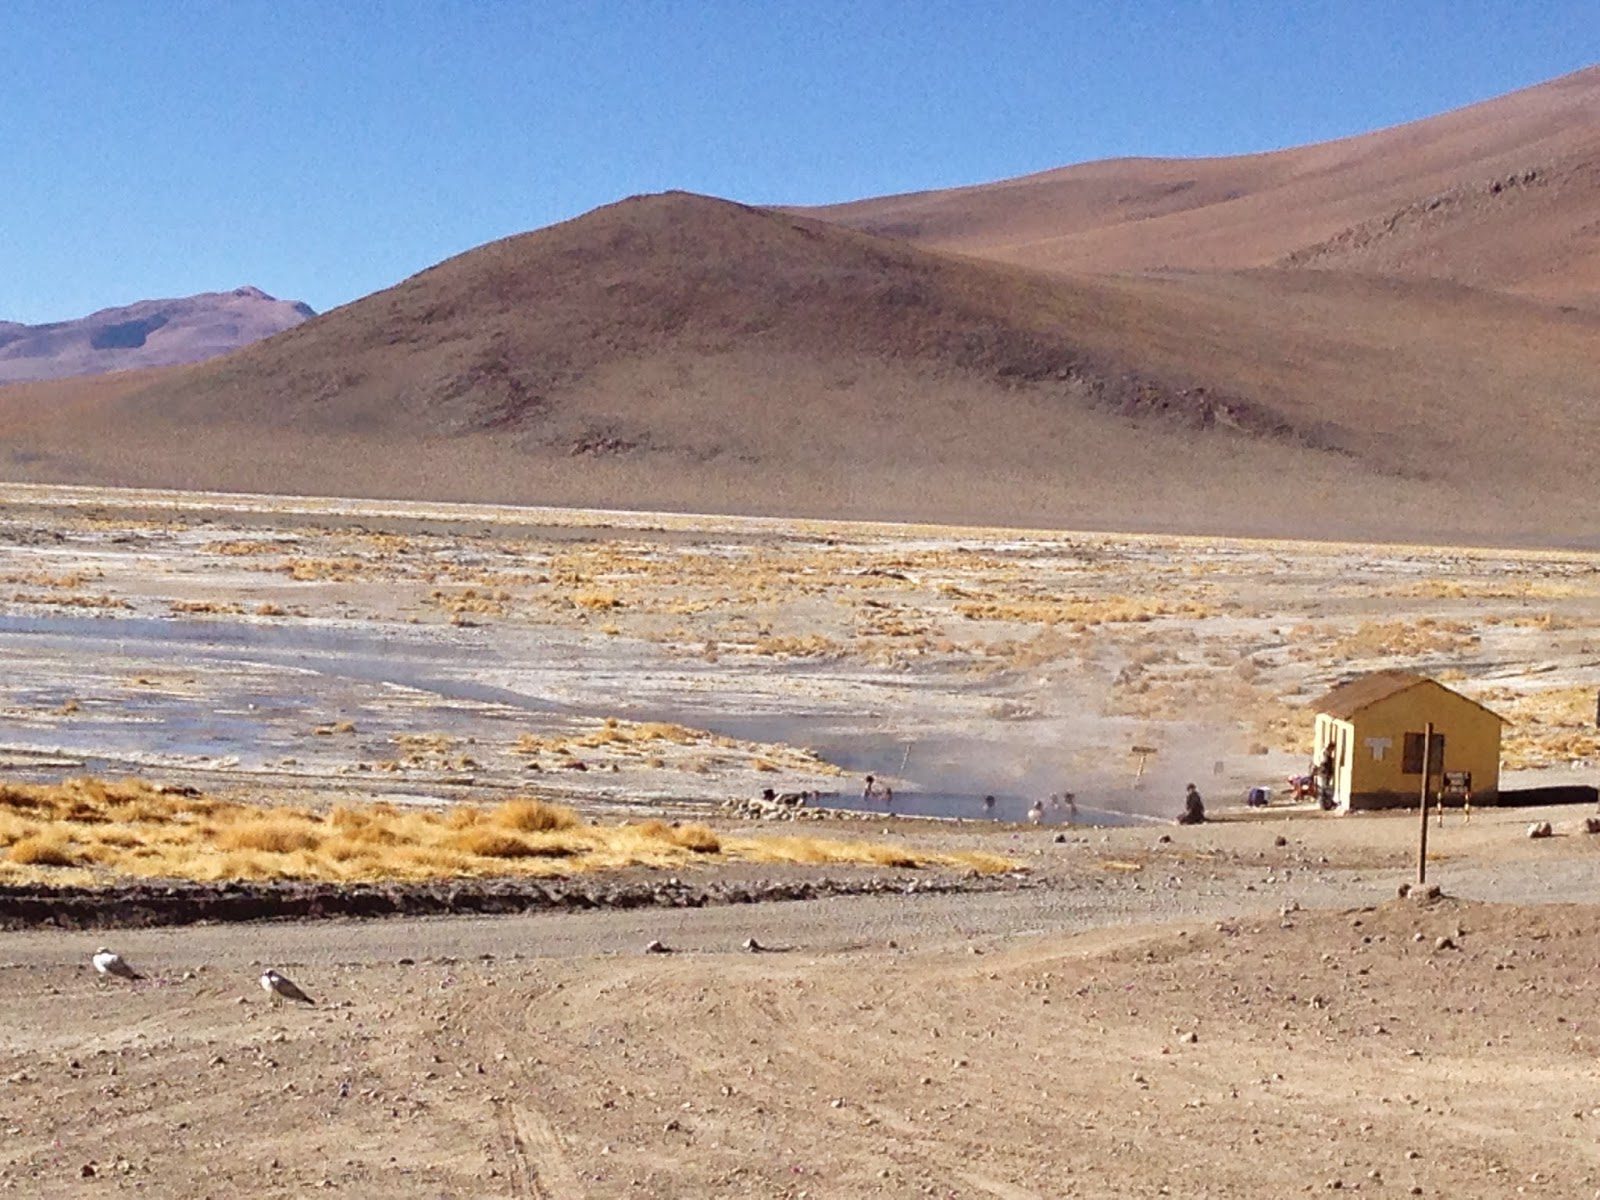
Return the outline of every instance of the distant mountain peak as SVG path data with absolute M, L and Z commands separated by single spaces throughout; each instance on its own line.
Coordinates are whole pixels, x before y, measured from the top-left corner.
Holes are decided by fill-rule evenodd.
M 0 384 L 35 381 L 201 361 L 223 355 L 298 325 L 317 314 L 303 302 L 279 300 L 251 284 L 226 292 L 205 293 L 181 298 L 147 300 L 101 310 L 82 318 L 39 325 L 0 322 Z

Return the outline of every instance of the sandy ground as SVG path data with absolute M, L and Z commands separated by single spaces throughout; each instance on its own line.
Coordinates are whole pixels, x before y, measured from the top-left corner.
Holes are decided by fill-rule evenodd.
M 359 795 L 440 804 L 531 790 L 597 813 L 661 811 L 742 827 L 720 804 L 774 786 L 856 791 L 866 770 L 896 784 L 896 813 L 850 822 L 849 832 L 1010 854 L 1028 869 L 1020 883 L 974 894 L 839 897 L 807 902 L 513 917 L 0 933 L 0 1190 L 23 1196 L 287 1197 L 311 1190 L 365 1197 L 1270 1196 L 1325 1190 L 1452 1196 L 1596 1194 L 1592 989 L 1600 845 L 1570 812 L 1482 811 L 1433 831 L 1431 871 L 1452 898 L 1427 908 L 1393 898 L 1412 870 L 1412 819 L 1232 809 L 1241 791 L 1303 767 L 1310 697 L 1345 674 L 1400 663 L 1432 673 L 1509 713 L 1512 780 L 1593 782 L 1600 560 L 1591 555 L 872 526 L 12 489 L 0 514 L 0 701 L 10 777 L 130 771 L 248 797 L 334 802 Z M 975 816 L 979 793 L 1000 792 L 1003 818 L 1065 786 L 1085 804 L 1167 813 L 1190 775 L 1225 820 L 1203 828 L 1067 828 L 910 820 L 917 810 Z M 134 987 L 98 984 L 86 957 L 108 941 L 150 976 Z M 318 997 L 316 1008 L 274 1009 L 253 981 L 270 963 Z M 1544 815 L 1561 836 L 1530 842 L 1525 824 Z M 1158 748 L 1135 789 L 1134 745 Z
M 1191 829 L 1094 831 L 1060 844 L 1046 831 L 999 834 L 1035 868 L 1033 887 L 986 895 L 859 898 L 735 908 L 494 919 L 251 926 L 83 935 L 0 934 L 1 1189 L 22 1195 L 288 1196 L 323 1190 L 366 1197 L 1279 1196 L 1337 1188 L 1387 1196 L 1590 1195 L 1600 1184 L 1594 1093 L 1597 840 L 1573 833 L 1574 814 L 1498 812 L 1436 830 L 1433 875 L 1453 898 L 1427 906 L 1391 899 L 1408 870 L 1414 823 L 1401 817 L 1323 821 L 1276 818 Z M 268 962 L 284 969 L 319 1000 L 317 1008 L 273 1009 L 253 979 Z M 85 959 L 105 939 L 151 976 L 134 986 L 98 984 Z M 1523 823 L 1550 815 L 1567 836 L 1530 843 Z M 656 937 L 675 953 L 642 953 Z

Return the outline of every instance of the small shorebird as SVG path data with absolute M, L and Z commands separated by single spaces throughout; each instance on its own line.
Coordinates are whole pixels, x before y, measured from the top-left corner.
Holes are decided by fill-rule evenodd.
M 114 977 L 134 981 L 140 980 L 144 977 L 134 970 L 121 956 L 107 948 L 101 947 L 96 950 L 91 960 L 94 969 L 100 977 Z
M 280 999 L 291 1000 L 314 1006 L 314 1001 L 293 982 L 274 969 L 268 969 L 260 977 L 260 983 L 263 989 L 267 991 L 275 1003 Z

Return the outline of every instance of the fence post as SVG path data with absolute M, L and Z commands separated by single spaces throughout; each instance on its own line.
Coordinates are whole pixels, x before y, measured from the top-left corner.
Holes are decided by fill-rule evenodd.
M 1425 728 L 1422 759 L 1422 777 L 1419 812 L 1420 812 L 1418 861 L 1417 866 L 1417 882 L 1419 886 L 1426 884 L 1426 862 L 1428 827 L 1427 821 L 1428 813 L 1431 751 L 1434 729 L 1433 722 L 1428 722 Z

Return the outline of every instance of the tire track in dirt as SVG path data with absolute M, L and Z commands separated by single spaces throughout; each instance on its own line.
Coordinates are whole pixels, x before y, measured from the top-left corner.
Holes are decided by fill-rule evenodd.
M 583 1200 L 585 1192 L 579 1177 L 569 1162 L 559 1136 L 546 1114 L 536 1107 L 505 1098 L 496 1098 L 495 1107 L 502 1140 L 514 1165 L 513 1183 L 517 1200 Z M 517 1048 L 534 1033 L 527 1025 L 519 1028 L 507 1021 L 492 1021 L 502 1052 L 511 1065 L 511 1086 L 521 1093 L 531 1093 L 536 1086 L 532 1077 L 516 1064 L 521 1060 Z M 550 989 L 539 989 L 528 997 L 529 1009 L 535 1009 L 537 1000 L 547 995 Z
M 870 1007 L 879 1011 L 917 1012 L 932 981 L 964 981 L 1045 964 L 1088 961 L 1143 945 L 1164 935 L 1162 930 L 1144 927 L 1097 931 L 1077 936 L 1069 946 L 1007 952 L 974 967 L 965 955 L 938 955 L 923 965 L 915 977 L 907 978 L 884 974 Z M 855 1109 L 894 1134 L 899 1152 L 889 1159 L 903 1165 L 905 1151 L 911 1151 L 918 1165 L 947 1181 L 961 1180 L 974 1194 L 1001 1200 L 1044 1200 L 1044 1194 L 975 1168 L 968 1151 L 978 1148 L 953 1142 L 948 1134 L 933 1135 L 892 1103 L 854 1099 L 830 1117 L 851 1122 L 850 1112 Z M 821 1039 L 775 1046 L 776 1052 L 802 1056 L 813 1072 L 826 1072 L 824 1088 L 847 1092 L 860 1067 L 852 1052 Z M 803 1028 L 803 1008 L 794 1006 L 792 995 L 767 994 L 752 988 L 734 992 L 733 1005 L 748 1014 L 743 1024 L 774 1030 Z
M 538 1186 L 535 1175 L 529 1164 L 525 1144 L 518 1130 L 513 1108 L 508 1101 L 497 1098 L 494 1102 L 497 1127 L 505 1153 L 511 1165 L 510 1175 L 511 1193 L 515 1200 L 546 1200 Z
M 508 1111 L 526 1163 L 531 1165 L 533 1196 L 540 1200 L 581 1200 L 585 1193 L 578 1176 L 569 1163 L 556 1131 L 541 1109 L 508 1103 Z
M 977 1190 L 998 1200 L 1045 1200 L 1040 1194 L 990 1177 L 966 1170 L 956 1170 L 955 1175 Z

